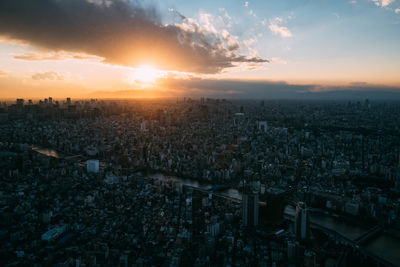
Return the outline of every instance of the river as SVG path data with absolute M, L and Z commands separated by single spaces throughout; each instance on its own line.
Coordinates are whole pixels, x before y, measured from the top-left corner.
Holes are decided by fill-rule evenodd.
M 327 229 L 334 231 L 343 236 L 351 240 L 355 240 L 359 237 L 363 235 L 368 229 L 354 224 L 355 225 L 343 221 L 330 215 L 327 215 L 319 213 L 310 212 L 309 217 L 310 215 L 310 222 L 317 224 Z M 296 212 L 295 208 L 290 205 L 286 205 L 284 213 L 287 215 L 294 217 Z
M 314 212 L 310 212 L 310 222 L 321 226 L 324 228 L 329 229 L 350 240 L 355 240 L 360 237 L 369 230 L 369 228 L 341 220 L 340 219 L 327 214 L 318 213 Z M 362 246 L 371 253 L 395 265 L 400 266 L 400 239 L 388 235 L 384 233 L 382 233 Z M 147 175 L 151 178 L 163 180 L 165 181 L 170 180 L 189 186 L 205 190 L 209 190 L 213 187 L 209 184 L 200 183 L 194 180 L 181 178 L 174 176 L 166 176 L 160 173 Z M 232 188 L 218 192 L 218 194 L 241 200 L 243 195 L 237 190 Z M 295 208 L 287 204 L 284 211 L 285 215 L 294 216 L 296 212 Z
M 176 177 L 177 176 L 171 176 L 165 175 L 161 173 L 153 173 L 151 174 L 146 174 L 149 178 L 161 180 L 166 181 L 170 180 L 179 183 L 183 185 L 201 189 L 204 190 L 211 190 L 213 186 L 214 185 L 203 183 L 201 183 L 195 180 Z M 224 196 L 240 200 L 242 199 L 242 195 L 241 194 L 238 190 L 233 188 L 229 188 L 224 190 L 218 191 L 218 194 Z
M 41 154 L 56 158 L 62 158 L 63 156 L 62 154 L 53 149 L 44 148 L 39 146 L 32 146 L 32 150 L 37 152 Z
M 400 240 L 395 237 L 385 233 L 382 233 L 365 244 L 365 249 L 381 258 L 385 259 L 387 261 L 397 266 L 400 266 Z
M 376 237 L 368 241 L 363 247 L 371 253 L 395 265 L 400 266 L 400 239 L 389 235 L 385 233 L 381 233 Z M 332 216 L 319 213 L 310 212 L 310 221 L 323 227 L 336 232 L 340 235 L 346 237 L 347 239 L 354 240 L 363 235 L 368 229 L 357 225 L 346 222 Z M 176 177 L 177 176 L 167 176 L 161 173 L 146 174 L 150 178 L 157 179 L 166 181 L 169 180 L 189 186 L 205 190 L 209 190 L 213 187 L 211 184 L 201 183 L 195 180 Z M 51 157 L 62 158 L 63 155 L 52 149 L 48 149 L 33 145 L 32 150 Z M 239 200 L 242 200 L 242 194 L 236 189 L 230 188 L 218 192 L 218 194 Z M 296 211 L 294 207 L 289 205 L 285 207 L 285 214 L 292 216 L 294 216 Z

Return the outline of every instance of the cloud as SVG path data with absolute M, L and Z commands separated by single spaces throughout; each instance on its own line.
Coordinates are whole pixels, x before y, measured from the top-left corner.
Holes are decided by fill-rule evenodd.
M 365 87 L 370 85 L 366 82 L 351 82 L 350 85 L 352 86 Z
M 28 54 L 23 54 L 14 56 L 15 59 L 26 60 L 32 61 L 49 60 L 60 60 L 65 58 L 60 55 L 61 54 L 55 53 L 48 54 L 32 53 L 26 53 Z
M 243 42 L 245 46 L 250 46 L 255 44 L 256 42 L 257 44 L 257 39 L 255 38 L 250 38 L 252 39 L 244 40 Z
M 258 57 L 250 57 L 240 54 L 237 48 L 233 49 L 218 32 L 213 32 L 212 27 L 206 28 L 202 27 L 195 21 L 182 15 L 178 16 L 179 22 L 172 24 L 163 24 L 159 13 L 154 7 L 143 8 L 138 1 L 116 0 L 89 0 L 43 0 L 39 1 L 23 0 L 0 0 L 0 35 L 17 40 L 23 40 L 37 47 L 59 52 L 64 51 L 93 55 L 103 58 L 104 63 L 136 67 L 143 64 L 152 64 L 161 69 L 174 70 L 198 73 L 218 73 L 224 69 L 243 63 L 264 63 L 268 61 Z
M 73 97 L 77 97 L 81 98 L 86 96 L 84 95 L 91 91 L 90 89 L 82 85 L 75 82 L 70 82 L 66 81 L 60 82 L 45 82 L 29 81 L 29 80 L 17 75 L 12 75 L 10 72 L 10 75 L 0 76 L 0 88 L 3 88 L 4 90 L 0 89 L 0 99 L 7 99 L 26 98 L 24 99 L 33 98 L 41 99 L 45 96 L 51 96 L 56 98 Z
M 381 6 L 384 7 L 388 6 L 389 5 L 395 1 L 393 0 L 382 0 L 381 2 Z
M 272 57 L 271 61 L 275 63 L 280 64 L 286 65 L 287 63 L 288 62 L 280 58 L 276 57 Z
M 396 8 L 398 9 L 395 9 L 395 12 L 396 14 L 400 14 L 400 8 Z
M 292 35 L 291 31 L 286 27 L 282 26 L 279 25 L 283 23 L 283 19 L 278 17 L 273 20 L 270 21 L 269 28 L 274 35 L 279 35 L 284 38 L 291 37 Z
M 219 8 L 218 10 L 223 14 L 224 18 L 229 20 L 233 19 L 231 17 L 225 8 Z
M 226 42 L 228 50 L 233 51 L 239 49 L 240 45 L 236 36 L 232 36 L 227 30 L 223 29 L 221 32 L 221 34 L 223 38 Z
M 385 100 L 400 100 L 400 88 L 396 87 L 388 87 L 376 85 L 370 85 L 362 82 L 341 86 L 323 86 L 316 84 L 291 84 L 286 82 L 260 81 L 225 79 L 204 79 L 196 77 L 191 77 L 184 79 L 169 77 L 160 82 L 163 83 L 152 90 L 146 90 L 151 94 L 138 90 L 98 91 L 92 93 L 91 97 L 122 98 L 149 96 L 164 97 L 173 97 L 182 96 L 199 98 L 200 97 L 205 97 L 235 99 L 295 99 L 299 100 L 310 99 L 323 99 L 328 100 L 339 99 L 343 100 L 358 99 L 358 100 L 367 98 L 376 100 L 380 99 Z M 159 88 L 165 88 L 163 91 Z
M 292 98 L 295 92 L 307 92 L 312 90 L 315 87 L 311 85 L 293 85 L 283 82 L 259 81 L 228 79 L 210 79 L 195 77 L 191 77 L 184 79 L 170 77 L 160 81 L 160 88 L 168 88 L 165 92 L 165 96 L 173 96 L 182 95 L 194 97 L 209 97 L 232 98 L 244 99 L 257 98 Z
M 244 4 L 245 7 L 248 7 L 249 6 L 249 2 L 246 1 Z
M 0 69 L 0 76 L 4 76 L 8 75 L 8 72 L 4 71 Z
M 34 53 L 29 53 L 18 55 L 16 55 L 12 58 L 17 59 L 31 61 L 53 60 L 76 59 L 85 59 L 94 58 L 90 56 L 85 54 L 73 53 L 50 52 L 45 53 L 41 52 L 36 52 Z
M 381 6 L 381 4 L 380 0 L 372 0 L 370 1 L 375 2 L 373 3 L 377 6 Z
M 394 0 L 370 0 L 377 6 L 386 7 L 390 5 L 390 4 L 394 2 Z
M 50 72 L 37 73 L 33 74 L 32 77 L 33 80 L 63 80 L 63 77 L 56 72 L 52 71 L 48 71 Z

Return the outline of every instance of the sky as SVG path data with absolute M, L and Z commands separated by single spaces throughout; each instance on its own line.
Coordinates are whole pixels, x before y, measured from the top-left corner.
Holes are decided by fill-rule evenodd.
M 0 99 L 55 97 L 104 98 L 200 96 L 236 98 L 296 98 L 346 96 L 355 96 L 377 98 L 400 98 L 400 0 L 290 0 L 248 1 L 207 0 L 201 1 L 167 0 L 161 1 L 97 0 L 0 0 Z

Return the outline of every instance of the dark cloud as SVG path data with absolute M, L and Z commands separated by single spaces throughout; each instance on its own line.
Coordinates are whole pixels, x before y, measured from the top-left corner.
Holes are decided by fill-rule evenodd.
M 171 94 L 178 94 L 195 97 L 211 97 L 243 99 L 335 99 L 339 100 L 362 99 L 368 98 L 373 99 L 385 99 L 400 100 L 400 88 L 375 85 L 370 85 L 366 86 L 349 84 L 349 86 L 322 86 L 315 84 L 302 85 L 300 84 L 290 84 L 285 82 L 257 81 L 226 79 L 206 79 L 193 78 L 189 79 L 166 79 L 162 85 L 170 89 Z
M 162 25 L 160 14 L 153 8 L 143 8 L 138 1 L 119 0 L 108 1 L 92 0 L 0 0 L 0 34 L 14 39 L 26 41 L 36 46 L 57 51 L 68 51 L 95 55 L 103 58 L 106 63 L 130 66 L 135 66 L 146 63 L 156 64 L 158 68 L 200 73 L 216 73 L 226 68 L 242 63 L 262 63 L 268 61 L 257 57 L 250 58 L 237 54 L 238 47 L 227 46 L 224 38 L 205 31 L 200 27 L 183 16 L 180 24 Z
M 32 75 L 32 79 L 35 80 L 63 80 L 63 77 L 59 74 L 57 72 L 51 71 L 50 72 L 36 73 Z
M 298 93 L 311 91 L 314 87 L 313 85 L 293 85 L 282 82 L 260 81 L 239 80 L 233 79 L 210 79 L 192 78 L 190 79 L 171 79 L 165 80 L 165 87 L 178 90 L 187 95 L 201 97 L 201 96 L 214 97 L 239 98 L 285 98 L 292 97 L 293 93 Z

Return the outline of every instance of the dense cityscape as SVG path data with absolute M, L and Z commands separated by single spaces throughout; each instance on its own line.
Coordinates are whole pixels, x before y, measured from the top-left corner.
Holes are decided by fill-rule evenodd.
M 189 98 L 142 100 L 96 100 L 54 99 L 50 97 L 39 101 L 21 99 L 0 104 L 0 226 L 0 265 L 5 266 L 289 266 L 400 266 L 400 102 L 380 102 L 366 99 L 349 101 L 237 100 L 206 98 L 193 99 Z

